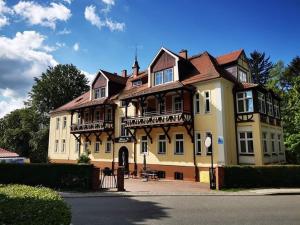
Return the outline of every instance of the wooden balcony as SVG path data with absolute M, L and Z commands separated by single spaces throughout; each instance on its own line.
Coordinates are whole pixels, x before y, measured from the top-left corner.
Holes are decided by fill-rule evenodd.
M 192 123 L 192 116 L 191 112 L 168 112 L 160 114 L 157 112 L 145 112 L 143 116 L 129 117 L 125 118 L 125 127 L 128 128 L 132 128 L 153 127 L 158 127 L 162 125 L 179 125 Z
M 71 125 L 71 133 L 79 133 L 95 131 L 99 131 L 112 130 L 113 128 L 113 121 L 96 121 L 91 123 L 75 124 Z

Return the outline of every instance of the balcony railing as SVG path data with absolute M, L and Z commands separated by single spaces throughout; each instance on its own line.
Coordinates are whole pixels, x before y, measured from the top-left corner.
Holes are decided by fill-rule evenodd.
M 87 123 L 79 124 L 75 124 L 71 125 L 71 132 L 76 133 L 76 132 L 91 131 L 98 131 L 110 129 L 113 129 L 113 122 L 111 121 L 95 121 L 97 122 Z
M 155 126 L 164 124 L 176 124 L 191 123 L 192 121 L 192 116 L 190 112 L 168 112 L 161 114 L 157 112 L 147 112 L 142 116 L 129 117 L 125 118 L 125 127 L 128 128 L 140 127 Z

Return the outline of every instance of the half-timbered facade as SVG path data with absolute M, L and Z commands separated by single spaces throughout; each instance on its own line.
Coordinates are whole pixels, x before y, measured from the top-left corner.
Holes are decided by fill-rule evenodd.
M 208 169 L 210 165 L 212 153 L 215 166 L 243 164 L 250 164 L 261 165 L 273 163 L 281 163 L 285 161 L 283 138 L 280 116 L 280 99 L 270 90 L 258 85 L 251 83 L 250 71 L 246 55 L 242 49 L 219 57 L 213 57 L 207 52 L 190 57 L 185 49 L 177 54 L 165 48 L 161 48 L 145 71 L 141 71 L 136 59 L 132 67 L 132 74 L 128 75 L 126 69 L 119 75 L 100 70 L 91 84 L 90 91 L 52 112 L 50 123 L 49 157 L 52 161 L 61 162 L 75 162 L 79 155 L 89 151 L 92 162 L 97 166 L 115 168 L 119 165 L 125 166 L 126 170 L 138 174 L 145 162 L 149 168 L 160 171 L 160 176 L 170 179 L 199 180 L 203 182 L 208 182 Z M 212 136 L 212 146 L 207 149 L 203 142 L 207 136 Z

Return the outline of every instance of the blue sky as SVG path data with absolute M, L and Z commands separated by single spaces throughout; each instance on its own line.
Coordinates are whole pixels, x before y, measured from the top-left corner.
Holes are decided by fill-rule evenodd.
M 38 76 L 49 65 L 54 65 L 58 63 L 72 63 L 82 70 L 93 75 L 99 68 L 118 73 L 123 69 L 131 70 L 136 45 L 138 49 L 138 57 L 141 68 L 146 68 L 162 45 L 176 52 L 182 49 L 187 49 L 191 55 L 199 53 L 206 50 L 216 56 L 244 47 L 246 54 L 256 49 L 270 55 L 273 63 L 281 59 L 287 63 L 300 52 L 300 1 L 270 1 L 260 0 L 246 1 L 154 0 L 75 0 L 27 1 L 13 0 L 6 1 L 0 0 L 0 117 L 4 115 L 15 108 L 22 107 L 22 103 L 33 82 L 33 77 Z

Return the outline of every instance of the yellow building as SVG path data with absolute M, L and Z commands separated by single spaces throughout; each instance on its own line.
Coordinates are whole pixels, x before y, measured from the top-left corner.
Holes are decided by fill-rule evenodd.
M 280 117 L 280 99 L 271 91 L 259 85 L 251 83 L 249 66 L 244 51 L 240 50 L 214 58 L 207 52 L 189 57 L 186 49 L 176 54 L 162 47 L 145 71 L 139 71 L 139 63 L 135 60 L 132 74 L 128 75 L 126 69 L 119 75 L 100 70 L 91 84 L 90 91 L 51 112 L 49 145 L 48 156 L 54 162 L 67 162 L 74 163 L 83 152 L 89 152 L 92 163 L 101 168 L 107 167 L 115 169 L 120 165 L 124 166 L 128 172 L 138 174 L 146 164 L 147 168 L 158 171 L 161 178 L 173 179 L 194 180 L 208 183 L 208 171 L 213 159 L 213 166 L 245 164 L 260 165 L 285 162 L 285 153 L 283 143 L 283 134 Z M 204 142 L 207 136 L 211 137 L 212 145 L 206 149 Z

